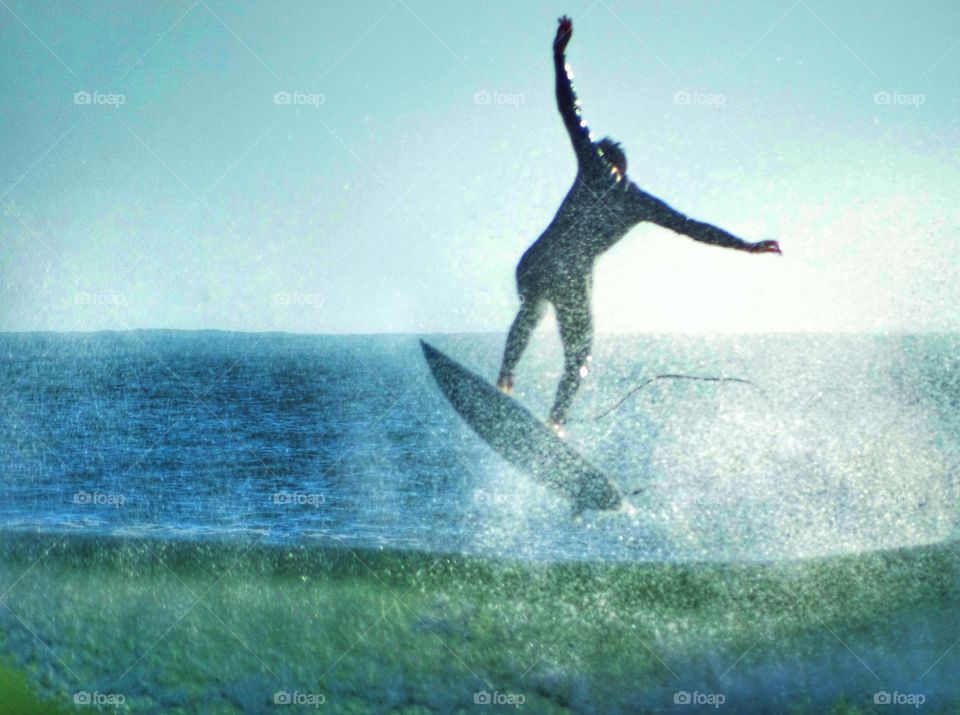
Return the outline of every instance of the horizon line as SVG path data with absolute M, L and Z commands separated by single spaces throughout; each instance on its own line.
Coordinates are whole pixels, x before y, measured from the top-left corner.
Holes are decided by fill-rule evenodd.
M 388 336 L 405 337 L 432 336 L 505 335 L 506 331 L 500 330 L 476 331 L 432 331 L 416 332 L 412 331 L 366 332 L 302 332 L 282 330 L 238 330 L 218 328 L 159 328 L 90 329 L 58 330 L 51 329 L 13 330 L 0 329 L 0 335 L 80 335 L 119 334 L 143 332 L 160 333 L 217 333 L 247 335 L 280 335 L 322 337 L 369 337 Z M 595 337 L 633 337 L 646 335 L 716 337 L 778 335 L 940 335 L 957 334 L 960 330 L 934 329 L 918 329 L 914 330 L 898 329 L 859 330 L 800 330 L 727 331 L 607 331 L 596 333 Z

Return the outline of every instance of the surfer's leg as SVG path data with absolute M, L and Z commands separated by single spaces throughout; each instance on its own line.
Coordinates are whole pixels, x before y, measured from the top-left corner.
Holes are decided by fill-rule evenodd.
M 583 285 L 565 295 L 563 300 L 556 302 L 557 317 L 564 351 L 565 364 L 564 373 L 559 385 L 550 418 L 559 433 L 583 377 L 587 374 L 592 341 L 592 324 L 589 299 L 589 287 L 586 281 Z
M 521 293 L 521 306 L 509 332 L 497 384 L 500 389 L 509 394 L 513 387 L 513 372 L 522 354 L 529 342 L 532 333 L 544 316 L 546 306 L 544 300 L 539 296 Z

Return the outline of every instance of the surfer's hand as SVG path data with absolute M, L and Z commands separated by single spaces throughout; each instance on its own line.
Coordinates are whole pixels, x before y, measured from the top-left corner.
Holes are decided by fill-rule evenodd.
M 568 16 L 564 15 L 558 20 L 559 24 L 556 36 L 553 45 L 554 51 L 560 53 L 564 52 L 571 37 L 573 28 L 572 21 Z
M 775 253 L 781 255 L 783 255 L 778 242 L 774 240 L 768 240 L 750 244 L 747 249 L 750 253 Z
M 512 376 L 506 375 L 502 375 L 498 377 L 497 386 L 503 393 L 509 395 L 513 392 L 514 380 Z

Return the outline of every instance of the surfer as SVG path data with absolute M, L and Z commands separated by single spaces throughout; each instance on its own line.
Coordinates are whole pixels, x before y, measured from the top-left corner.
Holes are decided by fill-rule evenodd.
M 549 302 L 555 309 L 564 352 L 565 367 L 550 414 L 551 425 L 561 435 L 567 412 L 583 378 L 587 375 L 592 341 L 592 323 L 590 301 L 593 266 L 597 258 L 641 222 L 652 222 L 703 243 L 755 253 L 781 253 L 778 241 L 749 243 L 717 227 L 691 219 L 641 189 L 626 177 L 627 161 L 620 144 L 607 137 L 595 142 L 583 119 L 565 63 L 565 50 L 572 34 L 572 21 L 566 15 L 560 19 L 553 45 L 558 108 L 570 137 L 578 162 L 576 179 L 549 226 L 522 256 L 515 273 L 521 306 L 509 332 L 497 384 L 508 395 L 514 387 L 514 370 L 534 330 L 543 317 Z

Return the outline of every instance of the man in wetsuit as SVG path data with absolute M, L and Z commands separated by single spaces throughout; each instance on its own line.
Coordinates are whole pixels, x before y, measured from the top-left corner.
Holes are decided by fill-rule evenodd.
M 575 181 L 550 225 L 521 258 L 516 273 L 521 307 L 510 329 L 497 385 L 504 392 L 511 393 L 514 383 L 513 372 L 534 330 L 543 317 L 548 302 L 554 305 L 564 350 L 565 368 L 550 415 L 552 425 L 560 435 L 566 415 L 582 379 L 587 374 L 592 338 L 590 299 L 593 265 L 597 258 L 641 222 L 649 221 L 704 243 L 756 253 L 781 253 L 777 241 L 746 242 L 714 226 L 690 219 L 639 188 L 626 177 L 626 157 L 619 144 L 607 138 L 594 142 L 582 116 L 565 63 L 564 52 L 572 34 L 572 21 L 564 15 L 559 21 L 559 27 L 553 44 L 558 108 L 570 137 L 578 160 L 578 171 Z

